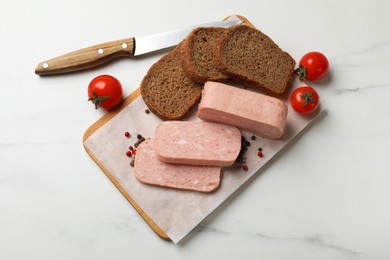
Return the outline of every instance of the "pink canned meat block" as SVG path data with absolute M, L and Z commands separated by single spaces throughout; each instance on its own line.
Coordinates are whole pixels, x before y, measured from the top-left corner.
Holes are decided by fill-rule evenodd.
M 271 139 L 278 139 L 282 137 L 286 123 L 288 110 L 286 104 L 281 100 L 262 94 L 221 83 L 213 82 L 205 82 L 205 84 L 198 110 L 198 117 L 206 121 L 223 123 L 235 126 L 241 129 L 246 130 L 260 136 Z
M 151 140 L 146 140 L 137 147 L 137 153 L 135 159 L 134 167 L 135 177 L 141 182 L 147 184 L 173 188 L 179 189 L 192 190 L 202 192 L 211 192 L 219 187 L 221 179 L 221 167 L 213 166 L 197 166 L 191 165 L 171 164 L 163 162 L 157 159 L 154 148 L 154 142 Z
M 238 128 L 224 124 L 207 122 L 201 121 L 197 122 L 191 121 L 164 121 L 157 126 L 155 132 L 155 147 L 157 158 L 164 162 L 185 164 L 200 165 L 225 166 L 231 166 L 235 161 L 241 149 L 241 134 Z

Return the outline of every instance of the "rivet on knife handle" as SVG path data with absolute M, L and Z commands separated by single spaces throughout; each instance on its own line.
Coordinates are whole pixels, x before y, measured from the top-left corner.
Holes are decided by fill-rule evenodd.
M 100 44 L 89 47 L 65 54 L 61 56 L 39 63 L 34 72 L 39 75 L 46 75 L 63 73 L 81 70 L 100 65 L 114 58 L 124 56 L 134 56 L 135 46 L 135 42 L 134 38 L 128 38 L 126 39 L 118 40 Z

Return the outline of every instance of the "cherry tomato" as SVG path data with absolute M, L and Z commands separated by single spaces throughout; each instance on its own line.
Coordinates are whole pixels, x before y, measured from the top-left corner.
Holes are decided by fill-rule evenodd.
M 301 80 L 304 78 L 310 81 L 315 81 L 320 79 L 324 77 L 327 73 L 329 68 L 329 64 L 328 60 L 325 55 L 319 52 L 309 52 L 302 57 L 299 63 L 299 67 L 296 71 L 296 72 Z
M 101 75 L 94 78 L 90 83 L 88 87 L 88 100 L 95 104 L 95 109 L 101 107 L 108 110 L 112 109 L 118 106 L 122 102 L 123 96 L 123 91 L 121 83 L 114 77 L 109 75 Z
M 303 114 L 307 114 L 311 113 L 316 110 L 319 104 L 320 99 L 318 94 L 313 88 L 308 86 L 303 86 L 305 87 L 300 87 L 294 90 L 290 98 L 290 101 L 293 108 L 296 112 Z

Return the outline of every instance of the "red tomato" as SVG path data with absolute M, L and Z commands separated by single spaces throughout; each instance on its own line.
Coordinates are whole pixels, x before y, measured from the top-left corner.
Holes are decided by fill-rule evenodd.
M 94 78 L 90 83 L 88 87 L 88 95 L 89 99 L 88 100 L 95 104 L 95 109 L 101 107 L 108 110 L 112 109 L 119 105 L 122 101 L 123 95 L 122 85 L 116 78 L 109 75 L 101 75 Z
M 307 114 L 311 113 L 316 110 L 319 104 L 320 99 L 318 94 L 313 88 L 308 86 L 303 86 L 305 87 L 300 87 L 294 90 L 290 98 L 290 101 L 293 108 L 296 112 L 303 114 Z
M 329 63 L 328 60 L 325 55 L 319 52 L 309 52 L 302 57 L 299 63 L 299 67 L 296 71 L 300 79 L 304 78 L 310 81 L 313 81 L 318 80 L 324 77 L 328 71 L 329 67 Z

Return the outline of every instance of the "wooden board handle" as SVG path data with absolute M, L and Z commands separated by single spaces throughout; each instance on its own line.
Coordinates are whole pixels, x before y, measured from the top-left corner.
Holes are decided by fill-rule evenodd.
M 47 75 L 63 73 L 81 70 L 100 65 L 114 58 L 123 56 L 134 57 L 135 45 L 135 38 L 129 38 L 113 41 L 100 44 L 89 47 L 65 54 L 61 56 L 39 63 L 34 72 L 39 75 Z

